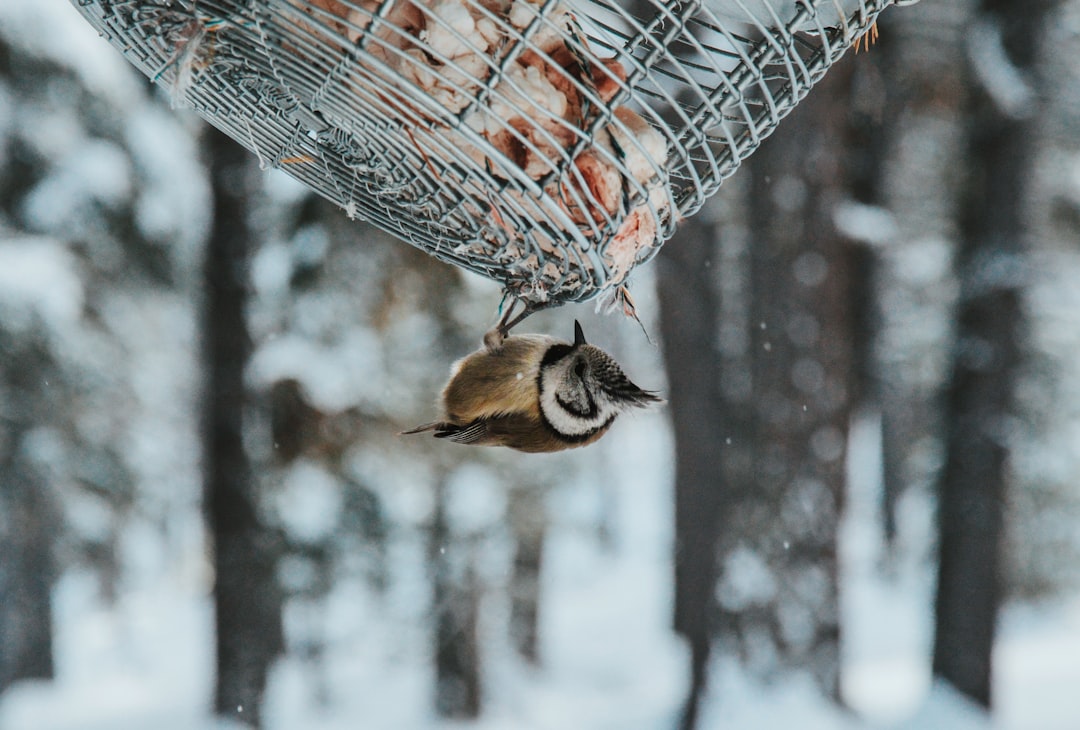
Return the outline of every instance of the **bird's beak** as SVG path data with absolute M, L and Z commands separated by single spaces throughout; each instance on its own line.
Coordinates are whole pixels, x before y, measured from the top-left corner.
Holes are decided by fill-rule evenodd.
M 583 331 L 579 322 L 575 319 L 575 333 L 574 346 L 577 347 L 586 343 L 585 337 Z

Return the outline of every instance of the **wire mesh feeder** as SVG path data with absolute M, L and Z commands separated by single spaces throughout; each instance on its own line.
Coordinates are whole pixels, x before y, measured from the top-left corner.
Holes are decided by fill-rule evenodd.
M 175 103 L 188 105 L 257 155 L 264 167 L 279 167 L 345 209 L 444 260 L 501 282 L 530 309 L 604 294 L 633 311 L 625 285 L 630 270 L 653 256 L 682 218 L 695 212 L 893 0 L 73 0 L 85 17 L 150 78 L 170 88 Z

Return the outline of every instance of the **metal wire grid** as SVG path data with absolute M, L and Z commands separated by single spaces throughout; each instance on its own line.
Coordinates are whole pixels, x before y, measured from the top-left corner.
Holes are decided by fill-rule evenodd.
M 635 266 L 651 258 L 683 218 L 696 211 L 893 0 L 784 0 L 195 0 L 73 0 L 86 18 L 148 76 L 170 88 L 176 103 L 193 106 L 206 119 L 257 154 L 263 166 L 280 168 L 347 210 L 446 261 L 504 283 L 508 292 L 534 306 L 584 300 L 605 292 L 630 307 L 625 278 Z

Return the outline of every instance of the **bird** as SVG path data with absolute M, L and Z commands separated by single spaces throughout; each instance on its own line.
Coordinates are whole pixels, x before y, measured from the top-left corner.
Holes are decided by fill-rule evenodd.
M 434 437 L 461 444 L 508 447 L 526 453 L 554 452 L 589 445 L 603 436 L 621 412 L 664 402 L 659 396 L 632 383 L 609 353 L 586 342 L 580 323 L 575 321 L 573 343 L 540 334 L 511 335 L 490 343 L 456 362 L 441 395 L 444 418 L 403 432 L 402 436 L 434 431 Z

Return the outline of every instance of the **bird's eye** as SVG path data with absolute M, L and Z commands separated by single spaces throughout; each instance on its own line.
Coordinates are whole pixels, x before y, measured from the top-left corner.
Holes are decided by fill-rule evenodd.
M 575 375 L 579 378 L 583 378 L 586 372 L 587 367 L 584 361 L 578 360 L 574 367 L 574 371 Z

